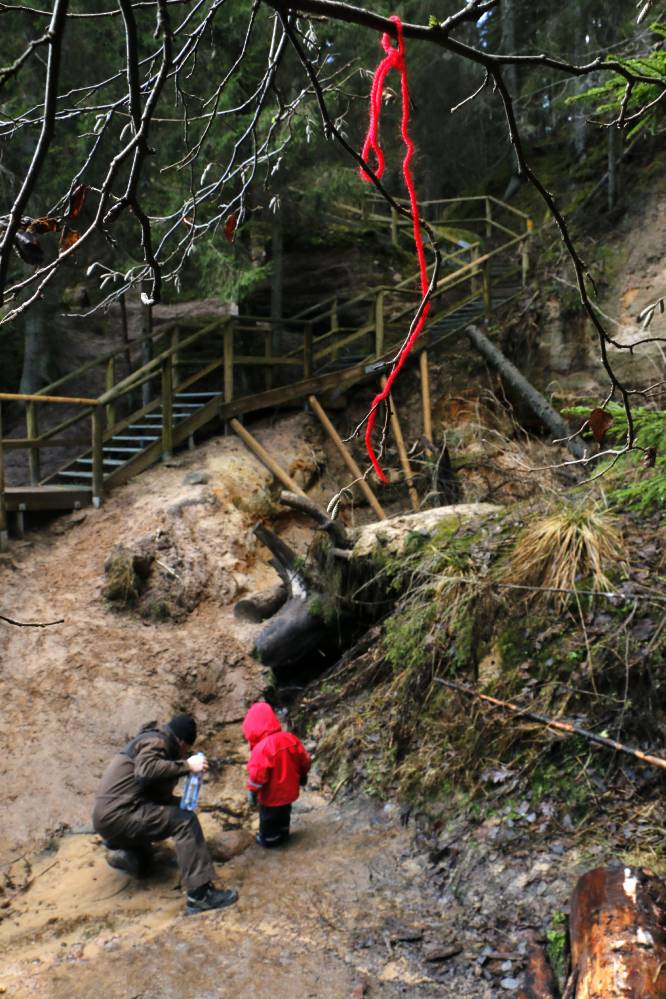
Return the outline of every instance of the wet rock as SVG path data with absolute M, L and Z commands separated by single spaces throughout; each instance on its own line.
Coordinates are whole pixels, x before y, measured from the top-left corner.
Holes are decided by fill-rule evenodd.
M 423 951 L 423 957 L 426 962 L 440 962 L 448 960 L 461 952 L 463 948 L 461 944 L 454 942 L 431 941 L 424 946 Z
M 182 481 L 182 485 L 205 485 L 209 483 L 210 477 L 206 472 L 200 471 L 194 471 L 185 475 Z
M 508 991 L 516 991 L 519 987 L 519 982 L 517 979 L 510 977 L 506 977 L 500 981 L 500 987 Z
M 283 582 L 273 586 L 257 592 L 239 601 L 234 608 L 234 615 L 237 619 L 257 623 L 267 619 L 274 615 L 287 600 L 287 590 Z
M 233 857 L 242 853 L 254 842 L 254 838 L 248 830 L 228 830 L 215 833 L 207 838 L 208 845 L 213 860 L 220 863 L 229 861 Z
M 423 927 L 416 925 L 398 924 L 391 924 L 387 927 L 389 940 L 391 944 L 402 942 L 417 942 L 423 940 Z

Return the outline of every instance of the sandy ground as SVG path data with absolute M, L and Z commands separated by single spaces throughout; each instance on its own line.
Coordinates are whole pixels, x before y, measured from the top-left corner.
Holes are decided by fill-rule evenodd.
M 3 820 L 0 826 L 0 864 L 64 825 L 76 828 L 89 822 L 92 795 L 108 756 L 147 720 L 168 718 L 174 710 L 190 710 L 197 716 L 203 736 L 209 736 L 240 717 L 265 684 L 264 672 L 249 655 L 256 627 L 235 621 L 232 604 L 242 595 L 278 581 L 265 552 L 251 534 L 273 479 L 236 438 L 220 437 L 164 466 L 153 468 L 113 494 L 100 510 L 88 509 L 30 534 L 26 542 L 15 542 L 0 564 L 0 613 L 22 621 L 65 621 L 48 628 L 18 628 L 0 622 L 0 783 L 2 787 Z M 168 547 L 153 569 L 159 583 L 187 574 L 198 595 L 195 608 L 181 622 L 142 620 L 132 613 L 109 610 L 101 596 L 106 558 L 116 543 L 131 545 L 147 537 L 168 540 Z M 258 435 L 303 482 L 316 467 L 306 417 L 298 416 Z M 191 485 L 184 481 L 193 470 L 203 473 L 208 482 Z M 312 533 L 302 527 L 303 539 Z
M 227 997 L 236 999 L 341 999 L 366 995 L 450 996 L 450 988 L 437 980 L 438 966 L 423 964 L 423 936 L 437 931 L 438 914 L 433 902 L 427 922 L 419 868 L 409 857 L 409 834 L 400 826 L 395 808 L 330 806 L 318 793 L 306 792 L 295 807 L 292 842 L 287 848 L 268 852 L 253 843 L 220 869 L 220 883 L 237 887 L 240 897 L 236 905 L 222 912 L 186 917 L 176 869 L 168 865 L 145 882 L 134 881 L 108 867 L 96 837 L 69 835 L 36 862 L 29 887 L 15 898 L 0 927 L 0 985 L 10 996 L 46 999 L 83 999 L 95 994 L 111 999 L 153 999 Z M 411 945 L 397 938 L 412 936 Z
M 1 612 L 18 621 L 65 621 L 45 629 L 0 625 L 0 774 L 4 816 L 0 831 L 0 993 L 48 999 L 158 997 L 356 997 L 372 995 L 447 995 L 420 956 L 421 927 L 412 959 L 402 955 L 399 925 L 429 912 L 436 927 L 437 908 L 427 909 L 419 883 L 423 870 L 410 859 L 410 839 L 393 806 L 335 805 L 319 793 L 316 774 L 295 810 L 293 844 L 284 851 L 265 852 L 253 842 L 256 817 L 245 804 L 244 769 L 247 752 L 238 723 L 265 686 L 267 676 L 249 654 L 257 626 L 236 621 L 232 606 L 240 596 L 274 583 L 277 578 L 251 528 L 271 504 L 272 478 L 235 438 L 222 437 L 149 471 L 112 495 L 100 510 L 89 509 L 58 520 L 13 545 L 0 564 Z M 149 718 L 166 719 L 175 709 L 194 712 L 212 769 L 202 801 L 202 823 L 211 843 L 230 836 L 232 859 L 219 870 L 221 884 L 237 886 L 241 900 L 231 910 L 186 918 L 177 870 L 168 844 L 155 875 L 137 883 L 107 866 L 101 842 L 89 826 L 96 784 L 110 756 Z M 110 609 L 102 597 L 105 560 L 116 543 L 131 546 L 148 538 L 167 540 L 156 583 L 173 580 L 174 565 L 199 594 L 194 608 L 179 621 L 155 621 Z M 300 414 L 256 434 L 304 486 L 322 458 L 308 418 Z M 310 525 L 289 514 L 272 524 L 303 551 L 312 534 Z

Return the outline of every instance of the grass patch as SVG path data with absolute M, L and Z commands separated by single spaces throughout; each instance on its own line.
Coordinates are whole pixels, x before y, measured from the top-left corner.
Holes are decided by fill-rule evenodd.
M 538 596 L 538 590 L 562 592 L 543 594 L 551 601 L 562 606 L 567 603 L 580 580 L 589 580 L 590 587 L 598 591 L 605 591 L 613 588 L 608 574 L 612 566 L 616 569 L 626 564 L 626 552 L 619 523 L 610 511 L 599 503 L 590 504 L 586 501 L 562 508 L 532 523 L 521 533 L 507 562 L 500 573 L 500 581 L 512 585 L 536 588 L 534 596 Z

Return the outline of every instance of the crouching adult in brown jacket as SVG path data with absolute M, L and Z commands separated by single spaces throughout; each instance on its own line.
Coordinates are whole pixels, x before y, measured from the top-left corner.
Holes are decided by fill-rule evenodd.
M 155 721 L 146 726 L 112 759 L 103 776 L 97 793 L 93 813 L 93 825 L 109 850 L 107 858 L 110 865 L 136 876 L 146 872 L 151 862 L 153 842 L 172 837 L 183 884 L 187 894 L 187 912 L 192 913 L 224 907 L 236 901 L 237 893 L 233 890 L 219 890 L 213 887 L 215 869 L 196 813 L 179 808 L 180 799 L 173 796 L 179 778 L 190 773 L 204 772 L 208 766 L 204 756 L 190 756 L 196 737 L 196 722 L 190 715 L 178 714 L 161 730 Z

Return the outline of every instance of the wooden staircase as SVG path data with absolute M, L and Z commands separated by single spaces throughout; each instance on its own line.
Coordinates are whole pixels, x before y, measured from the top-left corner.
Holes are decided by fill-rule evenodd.
M 344 388 L 387 371 L 420 299 L 417 274 L 395 284 L 375 287 L 349 298 L 337 296 L 293 316 L 276 321 L 264 316 L 228 317 L 190 330 L 173 323 L 96 358 L 31 396 L 3 393 L 0 399 L 25 404 L 26 437 L 3 437 L 0 412 L 0 549 L 7 544 L 7 513 L 15 512 L 20 532 L 25 511 L 73 509 L 91 502 L 99 506 L 107 490 L 126 481 L 160 459 L 168 459 L 176 447 L 193 441 L 195 432 L 215 420 L 224 422 L 245 414 L 300 401 L 331 388 Z M 416 353 L 429 350 L 506 304 L 523 287 L 527 273 L 531 223 L 525 214 L 488 196 L 424 203 L 422 209 L 446 246 L 428 321 L 417 343 Z M 391 240 L 411 239 L 409 222 L 384 213 L 384 203 L 368 197 L 362 209 L 344 209 L 364 225 L 390 224 Z M 22 485 L 5 485 L 5 453 L 12 449 L 27 449 L 30 482 Z M 40 433 L 39 415 L 42 406 L 59 406 L 67 417 Z M 96 373 L 106 388 L 95 398 L 80 398 L 74 393 Z M 41 453 L 56 448 L 65 455 L 62 464 L 42 476 Z M 149 341 L 153 359 L 132 369 L 130 350 L 143 350 Z M 128 372 L 123 379 L 116 379 L 121 364 Z

